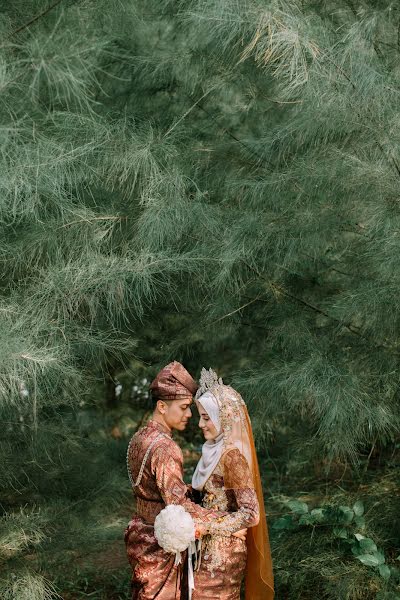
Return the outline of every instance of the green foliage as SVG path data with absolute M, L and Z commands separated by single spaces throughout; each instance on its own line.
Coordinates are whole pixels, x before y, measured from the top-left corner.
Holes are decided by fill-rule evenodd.
M 95 405 L 85 404 L 77 412 L 65 407 L 62 416 L 54 417 L 38 428 L 36 439 L 29 444 L 24 442 L 25 436 L 20 432 L 19 444 L 9 456 L 8 470 L 15 470 L 20 461 L 16 450 L 24 456 L 25 471 L 15 476 L 13 481 L 2 487 L 2 506 L 4 513 L 0 521 L 0 562 L 3 575 L 0 579 L 1 597 L 17 600 L 23 597 L 21 590 L 30 598 L 41 600 L 58 597 L 54 589 L 64 598 L 84 598 L 87 593 L 98 599 L 129 598 L 129 568 L 125 554 L 123 532 L 132 510 L 132 497 L 126 472 L 125 458 L 127 442 L 144 410 L 134 410 L 128 406 L 101 416 Z M 24 497 L 25 507 L 15 511 L 17 498 Z
M 34 575 L 27 571 L 26 573 L 18 576 L 11 577 L 9 581 L 2 590 L 2 597 L 5 600 L 16 600 L 17 598 L 21 600 L 52 600 L 59 597 L 52 585 L 41 576 L 39 575 Z
M 395 256 L 397 214 L 393 202 L 398 184 L 396 116 L 398 112 L 396 56 L 397 32 L 393 7 L 353 6 L 343 1 L 324 4 L 290 2 L 246 3 L 245 8 L 229 0 L 222 2 L 181 2 L 177 10 L 170 2 L 143 6 L 143 22 L 140 32 L 158 40 L 151 48 L 141 36 L 131 58 L 140 82 L 138 90 L 125 93 L 130 107 L 140 94 L 155 94 L 140 112 L 168 133 L 173 127 L 177 167 L 202 193 L 191 198 L 189 213 L 203 218 L 193 234 L 190 217 L 180 199 L 182 186 L 175 185 L 178 199 L 168 198 L 169 210 L 146 204 L 139 220 L 151 234 L 151 242 L 169 246 L 171 221 L 180 233 L 183 224 L 207 270 L 189 281 L 195 294 L 175 298 L 181 327 L 171 329 L 164 356 L 213 356 L 226 376 L 234 374 L 234 381 L 250 402 L 260 435 L 269 427 L 270 419 L 289 415 L 306 422 L 324 452 L 357 459 L 357 453 L 376 439 L 387 442 L 398 432 L 397 391 L 397 269 L 390 257 Z M 160 33 L 158 20 L 146 18 L 148 7 L 167 25 Z
M 352 573 L 353 582 L 347 577 L 347 583 L 344 579 L 340 598 L 355 598 L 390 597 L 391 593 L 395 594 L 400 580 L 400 571 L 395 563 L 386 556 L 384 551 L 372 538 L 364 534 L 369 527 L 364 516 L 364 503 L 359 499 L 351 506 L 325 503 L 321 506 L 310 507 L 306 502 L 297 500 L 285 500 L 284 505 L 291 511 L 272 522 L 272 534 L 275 547 L 284 546 L 291 540 L 291 545 L 296 542 L 302 545 L 297 557 L 305 578 L 303 585 L 310 585 L 318 571 L 313 573 L 313 569 L 322 569 L 319 582 L 315 581 L 311 584 L 324 595 L 329 587 L 329 580 L 344 577 L 343 568 Z M 353 585 L 363 575 L 355 564 L 355 560 L 371 570 L 371 576 L 364 572 L 365 585 L 362 589 Z M 288 583 L 288 571 L 281 570 L 278 564 L 277 575 L 279 583 Z M 379 596 L 372 595 L 372 588 L 380 591 Z M 382 583 L 378 583 L 377 577 L 381 579 Z M 318 557 L 322 560 L 320 566 Z M 359 597 L 359 593 L 365 594 Z
M 272 527 L 277 530 L 292 530 L 297 527 L 323 527 L 329 529 L 332 537 L 343 541 L 349 548 L 355 557 L 364 565 L 378 568 L 379 573 L 385 580 L 390 578 L 390 569 L 385 563 L 385 556 L 377 547 L 374 541 L 358 532 L 353 531 L 364 531 L 365 525 L 363 504 L 359 499 L 353 507 L 325 505 L 320 508 L 315 508 L 310 511 L 307 503 L 296 501 L 289 501 L 287 505 L 295 516 L 286 515 L 275 521 Z
M 398 6 L 389 0 L 270 1 L 136 0 L 45 2 L 41 0 L 17 0 L 0 7 L 0 391 L 2 504 L 5 510 L 2 552 L 16 563 L 15 578 L 6 583 L 9 597 L 30 589 L 32 598 L 43 600 L 53 593 L 39 569 L 29 574 L 19 557 L 48 540 L 57 502 L 74 515 L 68 525 L 81 542 L 100 533 L 90 526 L 86 539 L 81 525 L 87 515 L 72 511 L 72 504 L 95 494 L 102 475 L 124 459 L 118 444 L 93 446 L 90 431 L 78 424 L 70 412 L 96 391 L 102 379 L 130 381 L 133 359 L 148 379 L 164 362 L 180 358 L 195 373 L 210 364 L 242 392 L 250 409 L 258 444 L 264 451 L 284 427 L 293 458 L 285 455 L 288 469 L 305 463 L 305 455 L 327 457 L 326 471 L 341 459 L 349 470 L 396 449 L 399 427 L 399 214 L 397 197 L 400 168 Z M 390 598 L 396 577 L 384 543 L 390 536 L 354 538 L 368 526 L 361 504 L 325 503 L 310 508 L 301 500 L 292 500 L 289 513 L 275 523 L 275 535 L 292 537 L 286 552 L 314 531 L 321 537 L 321 587 L 310 574 L 319 571 L 308 555 L 290 594 L 301 597 L 310 580 L 322 598 Z M 124 478 L 107 478 L 109 506 L 119 511 Z M 277 547 L 278 584 L 285 594 L 292 571 Z M 399 513 L 389 504 L 384 515 L 374 514 L 377 527 L 389 532 Z M 84 593 L 93 594 L 93 572 L 85 568 L 76 577 Z M 100 400 L 84 418 L 96 429 Z M 343 556 L 349 574 L 330 563 Z M 362 580 L 371 571 L 368 590 Z M 15 493 L 26 507 L 21 513 Z

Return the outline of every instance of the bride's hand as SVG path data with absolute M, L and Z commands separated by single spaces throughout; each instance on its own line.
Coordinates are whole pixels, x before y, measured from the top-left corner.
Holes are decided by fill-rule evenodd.
M 239 531 L 238 531 L 232 535 L 234 536 L 242 540 L 242 541 L 246 541 L 247 529 L 243 529 Z

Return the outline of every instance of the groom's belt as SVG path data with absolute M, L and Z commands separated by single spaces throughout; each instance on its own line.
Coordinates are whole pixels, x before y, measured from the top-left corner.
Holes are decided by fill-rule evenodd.
M 142 519 L 148 523 L 153 524 L 157 515 L 160 513 L 163 508 L 165 508 L 165 504 L 163 501 L 151 500 L 146 500 L 137 496 L 136 501 L 136 512 Z

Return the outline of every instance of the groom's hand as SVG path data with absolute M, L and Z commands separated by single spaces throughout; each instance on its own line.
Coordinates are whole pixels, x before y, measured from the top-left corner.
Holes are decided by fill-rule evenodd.
M 242 541 L 246 541 L 247 529 L 243 529 L 233 534 L 233 536 L 238 538 L 242 540 Z

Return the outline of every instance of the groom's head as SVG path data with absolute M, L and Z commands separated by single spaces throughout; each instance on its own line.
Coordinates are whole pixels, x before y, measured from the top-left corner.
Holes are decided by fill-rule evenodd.
M 150 388 L 154 409 L 154 417 L 171 429 L 184 430 L 191 415 L 191 405 L 193 400 L 193 396 L 198 388 L 197 384 L 180 362 L 174 361 L 162 369 L 151 384 Z

